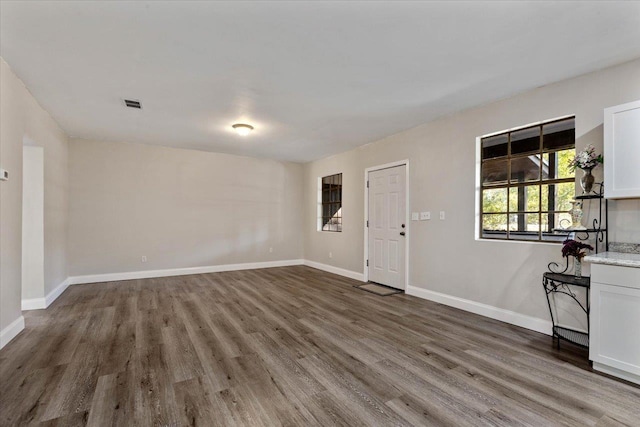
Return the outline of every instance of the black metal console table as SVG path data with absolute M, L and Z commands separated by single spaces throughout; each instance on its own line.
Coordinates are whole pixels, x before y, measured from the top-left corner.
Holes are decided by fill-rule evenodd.
M 589 297 L 590 277 L 576 277 L 572 275 L 559 273 L 545 272 L 543 275 L 543 285 L 546 295 L 553 326 L 553 338 L 557 338 L 558 348 L 560 347 L 560 340 L 563 339 L 579 346 L 589 348 L 589 323 L 590 301 Z M 551 293 L 558 293 L 567 295 L 577 303 L 587 316 L 587 332 L 559 326 L 557 316 L 554 316 L 550 297 Z M 571 288 L 572 286 L 581 287 L 586 289 L 586 306 L 581 302 L 575 293 Z

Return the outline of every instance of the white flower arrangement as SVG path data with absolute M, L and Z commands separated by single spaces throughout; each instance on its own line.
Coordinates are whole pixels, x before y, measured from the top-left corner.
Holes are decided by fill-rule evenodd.
M 569 164 L 569 168 L 573 171 L 577 168 L 585 170 L 594 168 L 599 164 L 603 164 L 603 158 L 602 154 L 596 154 L 594 146 L 590 144 L 585 147 L 583 151 L 577 153 L 574 158 Z

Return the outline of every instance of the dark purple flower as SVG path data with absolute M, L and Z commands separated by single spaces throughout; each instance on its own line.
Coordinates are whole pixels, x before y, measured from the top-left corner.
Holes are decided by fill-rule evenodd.
M 584 243 L 572 239 L 568 239 L 563 242 L 562 252 L 562 256 L 565 257 L 573 256 L 579 259 L 583 258 L 587 253 L 582 249 L 592 250 L 594 249 L 591 245 Z

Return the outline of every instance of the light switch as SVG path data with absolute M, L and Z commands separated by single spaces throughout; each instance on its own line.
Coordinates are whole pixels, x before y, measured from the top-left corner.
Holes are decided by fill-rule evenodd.
M 419 213 L 417 212 L 412 212 L 411 216 L 411 220 L 414 221 L 418 221 L 419 219 Z
M 420 220 L 430 220 L 430 212 L 420 212 Z
M 444 220 L 445 218 L 445 211 L 440 211 L 439 218 L 440 216 L 440 220 Z

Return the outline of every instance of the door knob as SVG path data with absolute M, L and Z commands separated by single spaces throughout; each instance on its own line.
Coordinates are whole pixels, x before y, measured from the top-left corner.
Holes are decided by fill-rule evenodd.
M 403 231 L 401 232 L 400 233 L 401 236 L 405 236 L 405 232 Z

